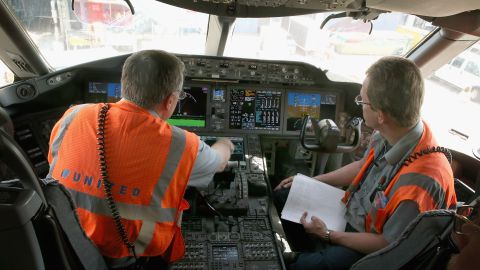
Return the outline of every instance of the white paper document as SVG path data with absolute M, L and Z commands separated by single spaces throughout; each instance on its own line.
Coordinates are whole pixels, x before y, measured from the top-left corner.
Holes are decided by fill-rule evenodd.
M 294 178 L 286 203 L 281 214 L 282 218 L 293 222 L 300 223 L 300 219 L 304 212 L 308 212 L 307 221 L 310 222 L 312 215 L 317 217 L 324 221 L 328 229 L 336 231 L 344 231 L 345 229 L 346 221 L 344 217 L 345 211 L 345 206 L 341 199 L 344 195 L 344 191 L 338 188 L 334 187 L 301 174 L 297 174 Z

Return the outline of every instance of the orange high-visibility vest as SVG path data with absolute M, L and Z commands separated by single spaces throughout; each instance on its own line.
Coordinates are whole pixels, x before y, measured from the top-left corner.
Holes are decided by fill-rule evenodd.
M 456 205 L 456 196 L 454 186 L 453 172 L 448 161 L 443 153 L 436 152 L 428 154 L 419 157 L 407 166 L 402 166 L 396 173 L 391 180 L 388 179 L 384 182 L 388 183 L 384 193 L 388 200 L 385 208 L 381 209 L 372 208 L 365 218 L 365 232 L 383 233 L 383 226 L 402 201 L 409 200 L 416 202 L 420 212 L 437 209 L 454 208 Z M 349 199 L 358 188 L 358 185 L 374 159 L 374 150 L 372 146 L 361 169 L 346 192 L 342 200 L 346 204 Z M 411 153 L 417 152 L 428 147 L 438 146 L 429 127 L 424 121 L 424 130 L 418 144 Z M 415 181 L 415 174 L 428 177 L 422 177 L 422 181 Z M 438 188 L 433 191 L 427 187 L 433 186 Z
M 105 124 L 105 146 L 109 179 L 113 183 L 112 192 L 127 232 L 129 241 L 135 244 L 135 248 L 137 256 L 163 256 L 166 261 L 171 262 L 184 256 L 185 248 L 178 222 L 182 211 L 189 207 L 183 196 L 197 155 L 199 140 L 196 135 L 173 126 L 160 119 L 153 116 L 146 110 L 126 101 L 121 101 L 110 105 Z M 132 256 L 121 240 L 115 226 L 110 209 L 107 205 L 100 175 L 99 159 L 96 136 L 99 111 L 103 104 L 84 104 L 70 108 L 56 124 L 51 134 L 49 155 L 50 171 L 48 176 L 59 181 L 70 191 L 77 206 L 81 224 L 87 234 L 98 247 L 103 255 L 112 258 L 121 258 Z

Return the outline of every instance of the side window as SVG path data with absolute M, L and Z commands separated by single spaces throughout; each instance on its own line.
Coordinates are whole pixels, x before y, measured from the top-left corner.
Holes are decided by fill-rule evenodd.
M 466 63 L 465 70 L 465 71 L 474 75 L 478 77 L 480 77 L 480 71 L 479 66 L 474 62 L 470 61 Z
M 459 57 L 455 58 L 452 62 L 451 65 L 457 68 L 460 68 L 464 62 L 465 60 L 464 58 Z
M 450 63 L 443 66 L 434 72 L 433 76 L 425 79 L 425 96 L 422 111 L 422 118 L 428 123 L 440 145 L 456 149 L 460 146 L 463 153 L 468 154 L 476 151 L 480 146 L 480 130 L 478 124 L 472 124 L 472 120 L 477 118 L 480 113 L 480 41 L 477 42 L 454 58 Z M 443 107 L 438 104 L 444 104 L 448 99 L 448 111 Z
M 4 64 L 2 60 L 0 60 L 0 87 L 13 83 L 14 79 L 14 75 L 8 67 Z

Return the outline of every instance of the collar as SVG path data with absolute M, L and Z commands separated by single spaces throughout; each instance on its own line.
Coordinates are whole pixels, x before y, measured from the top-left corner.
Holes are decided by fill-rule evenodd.
M 155 110 L 152 109 L 148 110 L 149 113 L 156 118 L 161 119 L 160 115 L 155 111 Z
M 152 114 L 150 111 L 150 110 L 144 108 L 126 99 L 122 98 L 122 99 L 115 103 L 116 104 L 123 109 L 133 112 L 142 113 L 146 113 L 150 115 L 152 115 Z M 156 117 L 156 115 L 153 115 L 154 116 Z
M 123 108 L 128 109 L 134 111 L 148 111 L 148 110 L 140 106 L 139 106 L 133 102 L 128 100 L 124 98 L 123 98 L 115 103 L 121 106 Z
M 151 109 L 146 109 L 126 99 L 122 98 L 122 99 L 115 103 L 116 104 L 123 109 L 127 110 L 128 111 L 139 113 L 144 113 L 154 117 L 156 119 L 164 120 L 160 117 L 160 116 L 155 110 Z
M 397 164 L 404 157 L 417 145 L 420 138 L 424 130 L 424 123 L 420 120 L 412 129 L 386 152 L 384 156 L 387 162 L 391 165 Z M 384 140 L 385 144 L 386 142 L 385 138 Z

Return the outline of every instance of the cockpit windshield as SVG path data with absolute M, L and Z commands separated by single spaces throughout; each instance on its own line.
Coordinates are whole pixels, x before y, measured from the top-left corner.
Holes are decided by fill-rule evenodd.
M 152 0 L 134 0 L 135 15 L 132 16 L 128 7 L 123 1 L 113 0 L 76 0 L 73 11 L 71 7 L 71 1 L 54 1 L 55 9 L 50 7 L 50 1 L 32 1 L 27 5 L 20 5 L 21 1 L 7 1 L 33 41 L 49 64 L 55 69 L 66 67 L 99 59 L 146 49 L 160 49 L 175 53 L 194 54 L 204 54 L 209 15 L 183 9 Z
M 363 82 L 365 70 L 374 62 L 383 56 L 392 55 L 404 55 L 434 28 L 431 24 L 417 17 L 411 15 L 395 13 L 383 13 L 372 24 L 350 18 L 342 18 L 328 21 L 321 30 L 321 25 L 331 13 L 319 13 L 307 15 L 276 18 L 246 19 L 238 18 L 235 23 L 232 37 L 228 40 L 225 52 L 225 56 L 245 57 L 259 59 L 277 59 L 307 62 L 317 67 L 329 70 L 327 74 L 331 79 L 344 81 Z
M 206 54 L 206 49 L 209 15 L 169 5 L 153 0 L 134 0 L 135 16 L 131 15 L 129 7 L 121 0 L 74 0 L 74 11 L 70 1 L 54 1 L 55 8 L 50 8 L 50 1 L 32 1 L 27 5 L 20 5 L 21 1 L 8 1 L 22 24 L 49 64 L 55 69 L 66 67 L 102 58 L 129 53 L 145 49 L 160 49 L 175 53 L 190 54 Z M 320 29 L 322 23 L 330 13 L 320 13 L 310 15 L 270 18 L 238 18 L 233 22 L 231 34 L 227 37 L 224 56 L 261 59 L 289 60 L 307 62 L 331 72 L 326 74 L 334 79 L 362 82 L 365 68 L 383 55 L 403 55 L 419 42 L 433 27 L 417 17 L 398 13 L 384 13 L 371 24 L 349 18 L 332 19 Z

